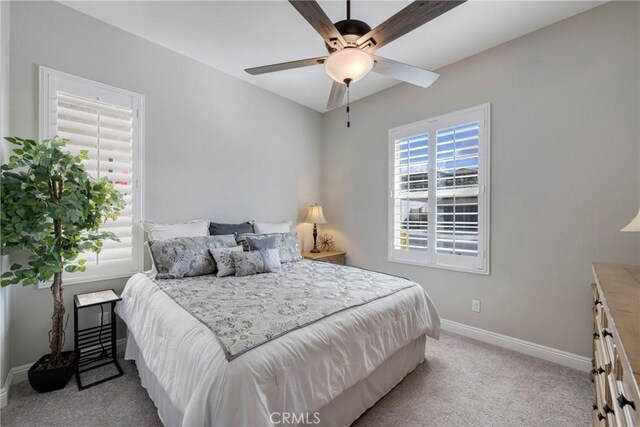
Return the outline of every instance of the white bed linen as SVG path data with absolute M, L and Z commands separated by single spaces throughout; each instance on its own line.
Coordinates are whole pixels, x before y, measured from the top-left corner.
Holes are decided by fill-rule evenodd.
M 405 345 L 424 334 L 437 339 L 439 332 L 439 320 L 436 309 L 421 287 L 412 287 L 364 305 L 340 312 L 260 346 L 229 362 L 214 335 L 208 328 L 179 306 L 144 274 L 137 274 L 128 281 L 117 308 L 147 365 L 175 407 L 184 414 L 183 426 L 272 426 L 270 414 L 274 412 L 311 413 L 320 409 L 349 387 L 366 377 L 378 366 Z

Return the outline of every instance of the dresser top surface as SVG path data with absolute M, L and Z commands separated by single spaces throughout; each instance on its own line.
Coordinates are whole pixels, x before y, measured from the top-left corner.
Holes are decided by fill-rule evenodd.
M 640 266 L 599 263 L 593 263 L 594 274 L 597 284 L 600 289 L 602 302 L 607 306 L 621 340 L 635 376 L 640 379 Z
M 320 259 L 329 257 L 346 255 L 346 252 L 342 251 L 322 251 L 318 253 L 306 252 L 303 255 L 304 257 L 310 259 Z

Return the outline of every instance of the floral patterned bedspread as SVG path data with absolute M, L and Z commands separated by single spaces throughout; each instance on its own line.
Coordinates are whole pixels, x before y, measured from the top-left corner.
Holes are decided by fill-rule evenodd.
M 229 361 L 252 349 L 297 329 L 343 310 L 360 305 L 388 296 L 404 289 L 418 285 L 406 279 L 352 267 L 306 260 L 284 264 L 279 272 L 242 277 L 231 276 L 219 278 L 213 275 L 154 281 L 168 296 L 212 331 L 220 343 Z

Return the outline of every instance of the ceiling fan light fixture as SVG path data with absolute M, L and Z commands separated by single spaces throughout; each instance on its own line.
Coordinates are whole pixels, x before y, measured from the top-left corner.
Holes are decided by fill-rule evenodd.
M 324 64 L 325 72 L 334 80 L 340 83 L 352 83 L 358 81 L 371 71 L 374 65 L 374 60 L 371 55 L 357 48 L 349 47 L 337 51 L 333 53 L 325 60 Z

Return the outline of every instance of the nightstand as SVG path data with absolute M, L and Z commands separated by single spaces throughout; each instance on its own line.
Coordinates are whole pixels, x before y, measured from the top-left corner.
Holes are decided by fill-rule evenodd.
M 340 264 L 344 266 L 346 257 L 346 252 L 342 251 L 321 251 L 323 252 L 315 253 L 307 252 L 303 254 L 303 257 L 311 260 L 327 262 L 335 264 Z
M 92 293 L 79 294 L 74 297 L 74 330 L 75 352 L 78 357 L 79 363 L 76 373 L 76 381 L 80 390 L 96 385 L 123 375 L 123 371 L 117 361 L 116 346 L 116 325 L 115 304 L 122 299 L 112 290 L 106 290 Z M 78 313 L 81 309 L 98 306 L 101 308 L 100 325 L 79 329 Z M 80 374 L 104 366 L 114 364 L 117 371 L 115 375 L 100 379 L 89 384 L 83 384 Z M 104 313 L 103 304 L 109 306 L 109 312 Z M 109 316 L 109 322 L 105 324 L 104 320 L 105 314 Z

